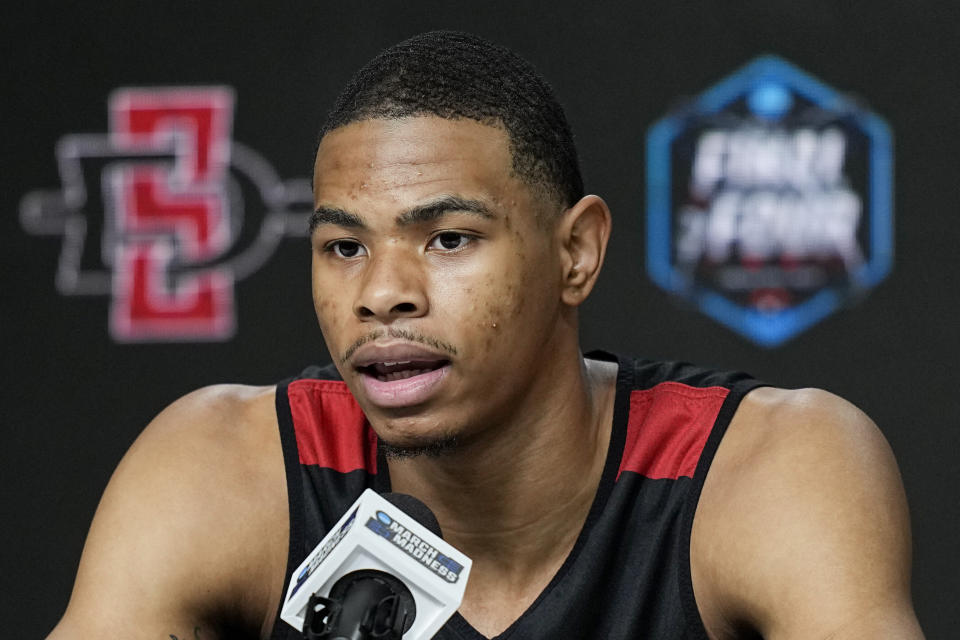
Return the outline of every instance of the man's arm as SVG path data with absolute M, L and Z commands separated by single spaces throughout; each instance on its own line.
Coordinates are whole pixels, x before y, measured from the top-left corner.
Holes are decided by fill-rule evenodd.
M 691 546 L 692 573 L 697 601 L 711 637 L 737 637 L 743 633 L 757 632 L 769 640 L 923 638 L 910 598 L 911 545 L 907 504 L 894 457 L 883 436 L 867 416 L 846 401 L 820 390 L 757 389 L 748 395 L 729 428 L 706 480 L 694 524 Z
M 280 595 L 286 558 L 288 522 L 284 470 L 273 404 L 274 390 L 224 386 L 205 389 L 186 396 L 161 413 L 142 433 L 115 470 L 97 510 L 83 552 L 75 585 L 66 613 L 49 638 L 55 640 L 86 638 L 214 639 L 230 633 L 232 637 L 266 637 Z

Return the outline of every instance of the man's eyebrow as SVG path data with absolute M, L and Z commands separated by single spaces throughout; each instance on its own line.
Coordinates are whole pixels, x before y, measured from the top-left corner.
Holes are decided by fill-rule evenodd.
M 396 218 L 396 225 L 403 226 L 433 221 L 453 212 L 463 212 L 476 215 L 484 218 L 491 219 L 496 217 L 487 205 L 480 201 L 467 199 L 455 196 L 444 196 L 430 202 L 407 209 Z
M 321 225 L 330 224 L 348 228 L 362 229 L 366 227 L 362 219 L 357 215 L 338 208 L 321 206 L 311 215 L 309 229 L 311 235 L 316 228 Z

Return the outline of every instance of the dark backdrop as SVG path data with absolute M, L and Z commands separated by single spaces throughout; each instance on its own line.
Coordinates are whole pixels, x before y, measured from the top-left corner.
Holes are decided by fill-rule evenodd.
M 781 386 L 822 386 L 851 400 L 877 420 L 898 457 L 911 507 L 915 556 L 913 588 L 917 611 L 929 637 L 949 637 L 960 624 L 958 581 L 960 396 L 952 385 L 960 349 L 957 324 L 959 262 L 956 258 L 960 132 L 959 14 L 951 2 L 567 2 L 407 2 L 289 3 L 41 3 L 4 17 L 2 218 L 4 495 L 3 614 L 18 637 L 38 637 L 53 625 L 66 603 L 87 528 L 110 472 L 143 426 L 165 405 L 190 389 L 217 382 L 270 383 L 326 356 L 310 303 L 307 243 L 301 238 L 286 239 L 265 266 L 236 286 L 238 330 L 229 342 L 189 344 L 116 344 L 107 334 L 108 297 L 60 296 L 53 284 L 61 241 L 27 234 L 18 220 L 19 200 L 32 189 L 60 187 L 53 147 L 65 133 L 106 131 L 106 96 L 117 87 L 225 84 L 237 90 L 233 137 L 264 155 L 283 179 L 309 176 L 317 123 L 351 73 L 377 51 L 417 32 L 433 28 L 464 28 L 508 45 L 535 63 L 553 84 L 565 105 L 578 141 L 588 190 L 605 196 L 615 215 L 615 232 L 604 276 L 583 314 L 583 345 L 750 371 Z M 854 307 L 838 312 L 778 349 L 763 350 L 656 289 L 643 272 L 644 140 L 646 129 L 682 97 L 694 95 L 761 53 L 776 53 L 833 86 L 860 96 L 892 125 L 895 141 L 895 262 L 891 276 Z

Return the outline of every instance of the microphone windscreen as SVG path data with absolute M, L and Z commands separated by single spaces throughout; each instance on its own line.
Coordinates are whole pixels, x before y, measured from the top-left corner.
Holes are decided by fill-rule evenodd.
M 410 495 L 399 493 L 387 493 L 382 495 L 383 498 L 411 517 L 437 536 L 442 538 L 442 533 L 438 522 L 432 511 L 420 500 Z

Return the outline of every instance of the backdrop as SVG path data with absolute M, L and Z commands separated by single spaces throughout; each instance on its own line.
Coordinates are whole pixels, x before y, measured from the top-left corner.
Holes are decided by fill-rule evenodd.
M 587 189 L 605 197 L 614 212 L 615 230 L 604 276 L 583 313 L 583 346 L 746 370 L 779 386 L 820 386 L 850 399 L 877 420 L 897 455 L 910 503 L 914 534 L 914 598 L 928 637 L 946 637 L 960 625 L 958 578 L 960 397 L 952 385 L 960 349 L 956 317 L 960 152 L 960 43 L 955 2 L 619 2 L 406 2 L 336 3 L 38 3 L 4 19 L 2 208 L 4 420 L 3 610 L 19 637 L 40 637 L 56 622 L 67 601 L 86 531 L 109 475 L 140 430 L 162 407 L 193 388 L 218 382 L 271 383 L 327 357 L 309 299 L 309 248 L 301 232 L 316 129 L 351 73 L 384 47 L 425 29 L 467 29 L 513 48 L 534 63 L 552 83 L 565 107 L 577 138 Z M 762 54 L 774 54 L 887 122 L 893 143 L 893 218 L 869 218 L 874 241 L 889 229 L 894 249 L 891 267 L 840 307 L 775 346 L 765 346 L 654 283 L 648 271 L 648 175 L 657 159 L 646 155 L 651 127 Z M 157 170 L 176 173 L 186 191 L 177 196 L 158 191 Z M 141 218 L 131 218 L 122 198 L 144 198 L 153 204 Z M 863 199 L 865 216 L 883 193 L 882 185 Z

